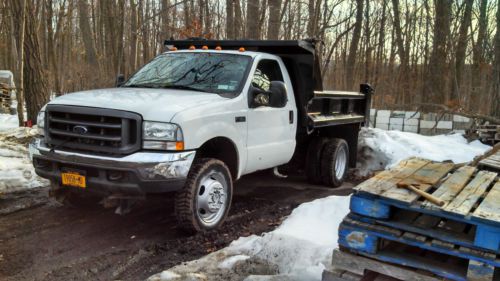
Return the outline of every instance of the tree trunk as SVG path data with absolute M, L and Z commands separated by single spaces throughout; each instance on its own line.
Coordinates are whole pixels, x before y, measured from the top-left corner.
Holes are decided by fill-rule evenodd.
M 279 38 L 279 34 L 281 22 L 280 15 L 281 4 L 282 0 L 269 0 L 269 19 L 268 24 L 267 39 L 274 40 L 280 39 Z
M 491 96 L 491 104 L 490 115 L 497 117 L 500 117 L 500 4 L 497 5 L 496 20 L 496 32 L 494 44 L 494 54 L 495 58 L 493 72 L 493 83 L 490 96 Z
M 468 29 L 470 27 L 471 21 L 472 9 L 474 0 L 465 0 L 465 8 L 463 16 L 463 20 L 461 23 L 459 31 L 459 36 L 456 47 L 455 66 L 455 70 L 454 77 L 452 77 L 452 81 L 453 89 L 450 99 L 460 102 L 461 90 L 460 92 L 463 76 L 463 72 L 465 63 L 467 43 Z
M 436 12 L 434 26 L 434 36 L 432 50 L 429 65 L 429 74 L 427 78 L 428 85 L 425 92 L 427 100 L 441 105 L 445 101 L 444 97 L 447 95 L 448 83 L 448 69 L 446 60 L 447 54 L 447 45 L 450 32 L 451 6 L 452 1 L 446 0 L 435 0 L 435 6 Z
M 81 29 L 82 39 L 84 44 L 86 59 L 88 64 L 93 67 L 97 67 L 97 58 L 95 46 L 91 31 L 89 19 L 88 9 L 88 5 L 86 0 L 78 0 L 79 21 L 80 31 Z
M 356 20 L 354 25 L 354 29 L 351 42 L 349 49 L 349 52 L 346 64 L 346 85 L 348 89 L 354 89 L 355 69 L 358 47 L 360 39 L 362 26 L 363 16 L 363 8 L 364 0 L 356 0 Z
M 17 86 L 18 88 L 16 93 L 18 118 L 19 122 L 19 126 L 24 126 L 24 111 L 25 97 L 26 93 L 24 85 L 24 70 L 25 52 L 26 48 L 23 47 L 25 42 L 26 32 L 27 1 L 23 0 L 22 2 L 15 0 L 11 0 L 10 4 L 12 12 L 12 19 L 18 19 L 14 21 L 13 24 L 18 35 L 18 39 L 17 46 L 19 50 L 18 55 L 18 62 L 19 60 L 18 71 L 19 81 Z M 30 119 L 29 115 L 27 119 Z
M 246 38 L 249 39 L 259 39 L 259 25 L 258 27 L 259 19 L 259 0 L 247 0 L 247 6 L 246 33 Z
M 235 38 L 234 29 L 234 0 L 226 0 L 226 35 L 227 39 L 233 39 Z
M 30 1 L 26 1 L 26 15 L 31 19 L 26 21 L 26 28 L 24 46 L 25 59 L 23 71 L 24 73 L 24 81 L 23 86 L 26 100 L 27 114 L 27 118 L 35 123 L 37 115 L 40 110 L 49 100 L 49 90 L 47 86 L 47 77 L 43 67 L 41 56 L 41 52 L 38 39 L 38 34 L 35 9 L 34 4 Z
M 400 17 L 399 0 L 392 0 L 394 16 L 394 25 L 396 38 L 397 50 L 398 55 L 400 58 L 400 64 L 399 79 L 400 81 L 397 93 L 398 103 L 404 104 L 408 95 L 409 85 L 409 64 L 408 51 L 405 47 L 403 39 L 402 30 L 400 21 Z
M 473 56 L 472 79 L 472 90 L 471 97 L 469 105 L 470 110 L 475 112 L 479 112 L 484 107 L 481 101 L 482 97 L 487 94 L 484 87 L 484 77 L 485 51 L 487 43 L 487 12 L 488 0 L 481 0 L 480 6 L 479 23 L 478 31 L 477 40 L 473 48 Z

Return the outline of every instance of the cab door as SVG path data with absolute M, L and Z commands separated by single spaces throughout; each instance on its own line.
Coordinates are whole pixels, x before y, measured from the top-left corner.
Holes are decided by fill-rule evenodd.
M 263 91 L 268 91 L 270 86 L 271 81 L 279 81 L 284 82 L 287 87 L 287 103 L 282 107 L 260 106 L 256 108 L 249 108 L 248 115 L 247 154 L 247 164 L 245 173 L 250 173 L 255 171 L 274 167 L 289 162 L 294 152 L 296 143 L 295 139 L 296 129 L 296 108 L 293 93 L 288 75 L 282 71 L 284 66 L 282 62 L 271 58 L 262 58 L 257 64 L 255 71 L 251 74 L 252 86 L 258 88 Z

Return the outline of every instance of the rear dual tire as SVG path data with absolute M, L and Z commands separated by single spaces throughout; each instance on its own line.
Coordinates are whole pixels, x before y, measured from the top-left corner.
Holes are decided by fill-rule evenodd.
M 332 139 L 321 137 L 316 138 L 312 139 L 309 145 L 306 162 L 306 175 L 310 183 L 317 184 L 322 184 L 331 187 L 338 187 L 342 185 L 347 175 L 349 159 L 349 148 L 346 140 L 335 138 Z

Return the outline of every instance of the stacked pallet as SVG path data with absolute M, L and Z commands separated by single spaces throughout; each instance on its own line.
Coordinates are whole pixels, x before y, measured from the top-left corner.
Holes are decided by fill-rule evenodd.
M 361 280 L 367 272 L 383 274 L 404 280 L 440 280 L 444 278 L 452 280 L 493 280 L 500 277 L 500 182 L 498 178 L 499 170 L 489 170 L 468 166 L 457 168 L 451 163 L 440 163 L 418 158 L 411 158 L 398 164 L 395 168 L 381 173 L 357 186 L 355 193 L 351 196 L 350 213 L 339 226 L 339 243 L 341 251 L 334 251 L 333 270 L 324 274 L 325 280 Z M 402 183 L 411 184 L 443 201 L 441 206 L 434 205 L 417 194 L 405 188 L 398 187 Z
M 479 137 L 483 142 L 493 144 L 500 142 L 500 125 L 480 125 L 477 131 L 478 131 Z

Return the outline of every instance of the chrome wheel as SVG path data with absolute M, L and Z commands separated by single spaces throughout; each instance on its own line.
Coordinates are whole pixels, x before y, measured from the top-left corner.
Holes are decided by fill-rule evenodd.
M 201 223 L 208 227 L 216 225 L 223 216 L 227 207 L 228 198 L 228 184 L 223 174 L 218 171 L 211 171 L 201 179 L 198 187 L 196 201 L 196 213 Z
M 337 179 L 341 179 L 343 176 L 345 172 L 347 163 L 347 152 L 344 146 L 340 146 L 338 151 L 337 152 L 337 156 L 335 160 L 335 166 L 334 164 L 335 170 L 335 175 Z

